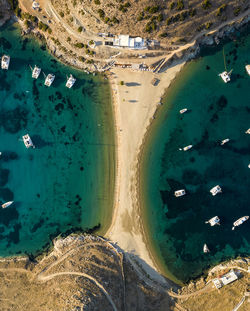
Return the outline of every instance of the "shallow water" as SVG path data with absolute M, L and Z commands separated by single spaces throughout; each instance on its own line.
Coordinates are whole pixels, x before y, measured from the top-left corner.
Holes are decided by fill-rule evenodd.
M 217 74 L 224 69 L 222 45 L 203 50 L 201 58 L 186 65 L 184 69 L 168 91 L 165 106 L 158 115 L 156 122 L 152 126 L 144 154 L 143 165 L 143 182 L 142 186 L 146 207 L 146 224 L 148 228 L 149 236 L 162 263 L 176 278 L 184 282 L 201 274 L 206 268 L 228 258 L 250 254 L 250 220 L 232 231 L 232 223 L 239 218 L 250 214 L 249 205 L 250 170 L 247 166 L 250 162 L 250 136 L 244 133 L 250 126 L 250 78 L 247 74 L 244 67 L 246 63 L 250 64 L 250 36 L 245 33 L 243 37 L 237 35 L 237 40 L 225 43 L 224 48 L 228 70 L 233 68 L 232 81 L 226 85 Z M 221 226 L 210 227 L 205 221 L 217 215 L 221 218 Z M 208 190 L 217 184 L 221 185 L 223 193 L 213 197 Z M 187 195 L 176 199 L 172 193 L 179 189 L 186 189 Z M 191 144 L 195 147 L 185 153 L 178 149 Z M 205 242 L 208 246 L 211 252 L 203 255 L 203 246 Z M 230 137 L 230 142 L 220 147 L 220 141 Z M 182 115 L 178 111 L 183 108 L 188 108 L 189 112 Z
M 16 201 L 10 208 L 0 209 L 0 255 L 3 256 L 27 252 L 34 254 L 48 243 L 50 239 L 60 233 L 77 228 L 84 230 L 96 228 L 103 229 L 108 225 L 112 211 L 113 181 L 114 170 L 113 165 L 114 147 L 113 124 L 109 87 L 103 79 L 91 76 L 64 66 L 46 52 L 45 47 L 28 38 L 24 40 L 20 37 L 19 29 L 11 24 L 0 30 L 0 54 L 5 53 L 11 55 L 11 63 L 8 71 L 0 70 L 0 96 L 1 100 L 0 115 L 0 136 L 1 140 L 0 149 L 2 153 L 0 160 L 0 203 L 12 200 Z M 56 74 L 56 79 L 50 88 L 44 86 L 44 77 L 42 73 L 37 80 L 32 80 L 30 66 L 38 65 L 45 74 L 52 73 Z M 26 149 L 20 137 L 28 132 L 37 148 Z M 76 83 L 71 90 L 65 87 L 66 77 L 71 73 L 78 79 Z

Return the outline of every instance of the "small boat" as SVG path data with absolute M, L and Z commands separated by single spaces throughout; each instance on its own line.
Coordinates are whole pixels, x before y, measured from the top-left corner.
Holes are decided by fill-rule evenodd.
M 221 145 L 223 145 L 230 141 L 230 139 L 226 138 L 228 139 L 225 139 L 221 141 Z
M 185 147 L 184 146 L 183 151 L 186 151 L 192 148 L 193 146 L 194 145 L 189 145 Z
M 213 196 L 217 195 L 218 193 L 222 193 L 222 190 L 220 186 L 218 185 L 217 185 L 210 190 L 210 191 Z
M 1 61 L 1 68 L 5 70 L 8 70 L 10 62 L 10 56 L 6 55 L 3 55 Z
M 35 147 L 29 135 L 30 134 L 25 134 L 27 135 L 22 136 L 23 141 L 26 147 L 26 148 L 30 148 L 31 147 L 35 148 Z
M 211 225 L 209 226 L 220 225 L 220 220 L 218 216 L 216 216 L 212 218 L 205 222 L 205 223 L 209 223 Z
M 204 254 L 205 253 L 209 253 L 210 251 L 207 245 L 208 244 L 204 244 L 203 249 Z
M 246 72 L 247 70 L 248 75 L 250 75 L 250 65 L 249 64 L 245 66 Z
M 34 69 L 33 70 L 31 66 L 32 72 L 32 78 L 37 79 L 39 76 L 41 72 L 41 68 L 40 68 L 35 65 Z
M 242 217 L 235 221 L 233 224 L 232 230 L 236 229 L 234 228 L 238 226 L 239 226 L 249 219 L 249 216 L 245 216 L 243 217 Z
M 184 189 L 179 190 L 175 191 L 174 196 L 175 194 L 175 198 L 176 197 L 184 196 L 186 193 Z
M 2 208 L 6 208 L 10 206 L 14 201 L 11 201 L 7 202 L 3 204 L 2 203 Z
M 244 133 L 249 134 L 250 134 L 250 128 Z
M 45 83 L 44 84 L 49 87 L 50 87 L 53 82 L 55 78 L 55 75 L 51 74 L 48 74 L 45 80 Z
M 69 78 L 67 77 L 66 87 L 71 88 L 72 88 L 72 87 L 76 81 L 76 80 L 71 73 Z
M 248 168 L 250 168 L 250 164 L 248 164 Z
M 229 72 L 225 71 L 219 74 L 219 75 L 225 83 L 226 83 L 230 82 L 231 78 L 230 80 L 230 76 L 232 72 L 232 70 Z
M 186 111 L 189 109 L 186 108 L 182 109 L 178 112 L 180 112 L 180 114 L 186 113 L 184 112 L 188 112 Z

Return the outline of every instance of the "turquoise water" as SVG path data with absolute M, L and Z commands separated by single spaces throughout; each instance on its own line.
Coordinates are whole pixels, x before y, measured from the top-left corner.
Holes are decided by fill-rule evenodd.
M 237 34 L 234 41 L 224 42 L 224 48 L 228 70 L 233 68 L 232 80 L 229 84 L 225 84 L 218 75 L 224 68 L 222 45 L 203 50 L 202 57 L 186 65 L 184 69 L 170 88 L 165 99 L 165 105 L 157 116 L 157 120 L 152 126 L 144 154 L 143 167 L 143 196 L 145 193 L 146 215 L 146 220 L 150 238 L 163 264 L 178 279 L 185 282 L 200 275 L 208 267 L 228 258 L 250 254 L 250 220 L 232 232 L 232 223 L 239 218 L 246 215 L 250 215 L 249 204 L 250 170 L 247 166 L 250 162 L 250 136 L 244 133 L 250 126 L 250 79 L 245 70 L 246 63 L 250 64 L 250 38 L 249 29 L 243 36 Z M 221 218 L 221 226 L 210 227 L 205 221 L 217 215 Z M 213 197 L 208 190 L 217 184 L 221 185 L 223 193 Z M 173 191 L 185 188 L 188 195 L 178 198 L 174 198 Z M 195 147 L 185 153 L 178 149 L 191 144 Z M 203 246 L 205 242 L 210 250 L 210 254 L 203 254 Z M 226 138 L 230 138 L 230 142 L 221 147 L 220 141 Z M 188 113 L 181 115 L 178 111 L 185 107 L 189 109 Z
M 78 228 L 82 230 L 96 229 L 103 230 L 110 221 L 112 209 L 114 164 L 113 160 L 114 150 L 113 123 L 109 86 L 103 79 L 85 74 L 63 65 L 47 53 L 44 46 L 40 45 L 30 38 L 22 39 L 18 29 L 11 24 L 0 30 L 0 54 L 5 53 L 11 55 L 11 63 L 8 71 L 0 70 L 0 96 L 1 100 L 0 113 L 0 150 L 2 154 L 0 161 L 0 203 L 12 200 L 16 201 L 12 206 L 6 209 L 0 209 L 0 256 L 24 253 L 35 253 L 47 244 L 51 238 L 63 232 Z M 42 72 L 38 80 L 32 80 L 30 66 L 39 65 L 45 74 L 52 73 L 56 74 L 56 79 L 50 88 L 43 86 L 44 78 Z M 28 132 L 37 149 L 26 149 L 20 137 Z M 72 73 L 78 80 L 72 89 L 65 88 L 66 76 Z

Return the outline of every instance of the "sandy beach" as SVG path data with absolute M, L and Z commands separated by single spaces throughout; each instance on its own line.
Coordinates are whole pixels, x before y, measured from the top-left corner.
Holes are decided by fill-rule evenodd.
M 184 65 L 184 62 L 177 64 L 159 75 L 152 72 L 133 71 L 129 69 L 117 68 L 112 69 L 110 77 L 111 86 L 113 94 L 113 101 L 115 118 L 117 147 L 117 167 L 113 217 L 111 225 L 105 236 L 117 244 L 127 252 L 136 256 L 140 261 L 140 263 L 151 277 L 163 282 L 165 281 L 156 271 L 160 272 L 146 239 L 142 222 L 140 208 L 138 201 L 137 174 L 138 158 L 145 133 L 146 133 L 149 127 L 150 123 L 154 121 L 154 114 L 162 97 L 165 93 L 171 82 Z M 151 82 L 154 77 L 160 80 L 157 86 L 153 86 Z M 119 84 L 124 80 L 124 85 Z

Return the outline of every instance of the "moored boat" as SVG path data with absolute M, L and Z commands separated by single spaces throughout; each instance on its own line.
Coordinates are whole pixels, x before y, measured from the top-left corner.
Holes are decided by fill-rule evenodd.
M 249 219 L 249 216 L 244 216 L 240 218 L 233 223 L 232 231 L 233 229 L 234 231 L 235 227 L 239 226 Z
M 228 138 L 226 139 L 225 139 L 221 141 L 221 145 L 223 145 L 230 141 L 230 139 Z
M 6 208 L 10 206 L 14 201 L 11 201 L 7 202 L 3 204 L 2 203 L 2 208 Z
M 10 62 L 10 56 L 6 55 L 3 55 L 1 61 L 1 68 L 5 70 L 8 70 Z
M 23 141 L 26 147 L 26 148 L 30 148 L 31 147 L 35 148 L 35 147 L 29 135 L 30 134 L 25 134 L 27 135 L 22 136 Z
M 246 134 L 250 134 L 250 128 L 246 131 L 245 132 Z
M 245 66 L 246 72 L 247 70 L 248 75 L 250 75 L 250 65 L 249 64 Z
M 204 254 L 205 253 L 209 253 L 210 251 L 207 245 L 208 244 L 204 244 L 203 249 Z
M 48 74 L 45 80 L 45 83 L 44 84 L 49 87 L 50 87 L 53 82 L 55 78 L 55 75 L 51 74 Z
M 218 216 L 214 216 L 214 217 L 205 222 L 205 223 L 209 223 L 211 225 L 209 226 L 220 225 L 220 220 Z
M 31 66 L 32 72 L 32 78 L 37 79 L 39 76 L 41 72 L 41 68 L 40 68 L 35 65 L 34 69 L 33 67 L 33 70 Z
M 218 193 L 222 193 L 222 190 L 220 186 L 218 185 L 217 185 L 210 190 L 210 191 L 213 196 L 217 195 Z
M 186 193 L 185 189 L 183 189 L 175 191 L 174 195 L 177 197 L 184 196 Z
M 72 88 L 72 87 L 76 81 L 76 80 L 71 73 L 69 78 L 67 78 L 66 87 L 71 88 Z
M 194 145 L 189 145 L 185 147 L 184 146 L 183 151 L 186 151 L 192 148 L 193 146 Z
M 225 83 L 231 82 L 229 81 L 231 80 L 230 76 L 232 72 L 232 70 L 229 72 L 225 71 L 219 74 L 219 75 Z
M 180 112 L 180 114 L 186 113 L 184 112 L 188 112 L 186 111 L 189 109 L 186 108 L 182 109 L 178 112 Z

